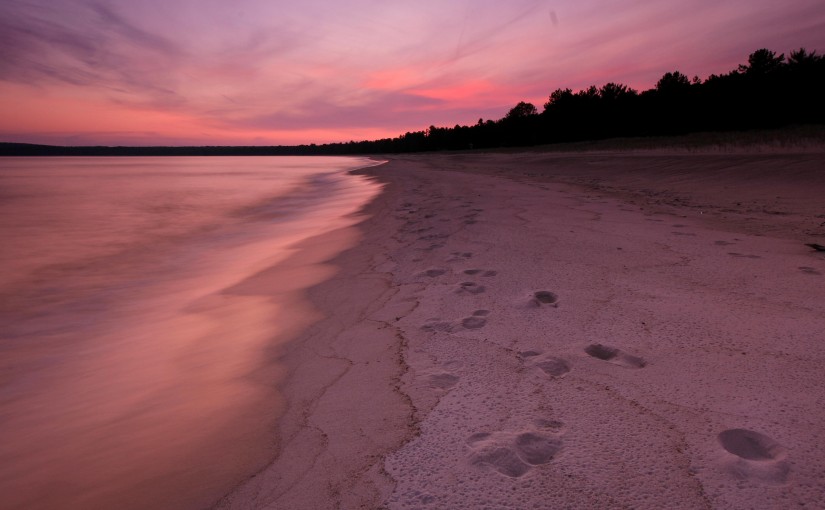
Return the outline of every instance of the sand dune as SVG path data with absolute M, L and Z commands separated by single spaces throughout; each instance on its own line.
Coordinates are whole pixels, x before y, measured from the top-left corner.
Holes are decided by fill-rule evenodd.
M 290 345 L 281 358 L 289 369 L 283 390 L 289 406 L 278 436 L 279 456 L 274 463 L 220 502 L 222 508 L 756 508 L 825 507 L 822 368 L 825 363 L 825 256 L 804 244 L 825 242 L 825 154 L 548 154 L 532 153 L 409 156 L 368 171 L 387 186 L 366 212 L 360 246 L 336 258 L 337 276 L 311 290 L 309 297 L 327 317 Z

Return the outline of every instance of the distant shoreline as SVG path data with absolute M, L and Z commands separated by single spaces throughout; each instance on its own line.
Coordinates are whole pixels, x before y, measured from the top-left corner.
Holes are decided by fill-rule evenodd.
M 625 137 L 529 146 L 484 148 L 453 151 L 420 151 L 401 154 L 449 153 L 469 154 L 495 152 L 571 152 L 652 150 L 665 149 L 671 150 L 733 152 L 754 150 L 787 151 L 791 152 L 817 150 L 825 150 L 825 125 L 802 125 L 766 130 L 703 132 L 671 136 Z M 72 156 L 95 157 L 220 156 L 359 156 L 375 154 L 375 151 L 345 150 L 346 144 L 282 146 L 60 146 L 36 144 L 0 142 L 0 157 L 63 157 Z

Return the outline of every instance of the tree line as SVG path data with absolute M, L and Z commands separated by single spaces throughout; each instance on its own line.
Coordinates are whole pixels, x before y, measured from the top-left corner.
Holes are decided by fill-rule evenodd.
M 550 94 L 541 111 L 531 103 L 519 102 L 500 120 L 479 120 L 474 126 L 432 127 L 426 130 L 406 133 L 396 138 L 338 145 L 359 152 L 407 152 L 524 146 L 605 139 L 609 138 L 677 135 L 706 131 L 734 131 L 776 128 L 792 125 L 825 123 L 825 57 L 801 48 L 790 53 L 788 57 L 767 49 L 760 49 L 750 54 L 746 63 L 726 74 L 710 76 L 704 80 L 675 71 L 665 73 L 651 89 L 640 92 L 624 84 L 611 82 L 599 87 L 594 86 L 575 92 L 569 88 L 557 89 Z
M 550 94 L 541 111 L 532 103 L 520 102 L 499 120 L 480 120 L 472 126 L 436 127 L 379 140 L 293 146 L 209 147 L 60 147 L 24 144 L 0 144 L 0 155 L 326 155 L 392 153 L 512 147 L 594 140 L 609 138 L 677 135 L 706 131 L 732 131 L 775 128 L 791 125 L 825 123 L 825 57 L 801 48 L 786 56 L 767 49 L 760 49 L 749 55 L 747 62 L 726 74 L 710 76 L 702 81 L 697 75 L 691 79 L 679 71 L 666 72 L 651 89 L 640 92 L 624 84 L 610 82 L 600 87 L 592 86 L 575 92 L 569 88 L 558 88 Z

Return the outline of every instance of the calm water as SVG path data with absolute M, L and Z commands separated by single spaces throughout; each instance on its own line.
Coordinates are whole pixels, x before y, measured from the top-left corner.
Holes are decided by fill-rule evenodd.
M 352 158 L 0 158 L 0 468 L 2 508 L 198 508 L 207 505 L 272 456 L 272 427 L 278 411 L 277 377 L 272 346 L 314 316 L 297 294 L 286 290 L 304 287 L 329 275 L 329 268 L 305 268 L 291 285 L 289 271 L 280 276 L 276 287 L 250 285 L 256 275 L 286 259 L 300 240 L 355 223 L 354 213 L 379 192 L 377 184 L 345 171 L 374 162 Z

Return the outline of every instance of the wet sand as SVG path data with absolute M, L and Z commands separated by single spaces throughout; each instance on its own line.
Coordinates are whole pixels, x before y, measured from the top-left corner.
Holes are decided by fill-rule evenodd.
M 282 349 L 284 413 L 279 423 L 276 460 L 221 501 L 219 508 L 780 508 L 825 506 L 825 446 L 821 441 L 825 394 L 821 373 L 825 358 L 825 255 L 804 245 L 825 242 L 825 152 L 769 154 L 646 152 L 555 154 L 538 152 L 405 156 L 365 171 L 387 187 L 367 208 L 359 245 L 329 261 L 336 275 L 311 289 L 308 296 L 322 318 Z

